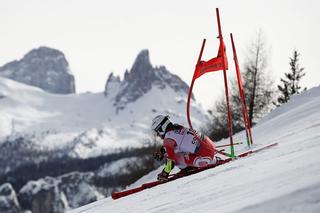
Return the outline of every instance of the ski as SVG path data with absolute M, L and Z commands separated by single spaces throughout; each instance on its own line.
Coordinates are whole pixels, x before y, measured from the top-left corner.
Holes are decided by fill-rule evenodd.
M 114 200 L 133 194 L 144 190 L 150 188 L 173 181 L 180 178 L 195 174 L 206 170 L 211 169 L 216 167 L 230 162 L 239 158 L 245 157 L 251 154 L 256 153 L 275 146 L 279 144 L 277 143 L 273 143 L 262 147 L 252 150 L 247 151 L 240 154 L 234 158 L 229 157 L 225 159 L 219 160 L 216 164 L 201 168 L 198 168 L 187 173 L 183 175 L 180 175 L 179 173 L 171 175 L 168 180 L 164 181 L 156 181 L 145 183 L 138 187 L 122 191 L 116 192 L 112 192 L 111 196 Z

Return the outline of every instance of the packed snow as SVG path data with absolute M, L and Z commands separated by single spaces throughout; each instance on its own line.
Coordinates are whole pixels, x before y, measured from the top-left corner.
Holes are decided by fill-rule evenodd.
M 278 145 L 269 149 L 209 170 L 152 188 L 114 201 L 109 197 L 71 211 L 73 213 L 135 212 L 159 212 L 163 213 L 168 212 L 260 212 L 320 212 L 320 102 L 320 87 L 316 87 L 294 96 L 288 103 L 276 109 L 259 122 L 252 130 L 255 148 L 277 141 Z M 155 180 L 158 169 L 143 178 L 131 187 L 138 185 L 142 183 Z M 242 132 L 234 137 L 234 141 L 244 141 L 246 135 Z M 247 149 L 244 144 L 237 148 L 238 153 Z M 220 143 L 228 143 L 227 139 Z

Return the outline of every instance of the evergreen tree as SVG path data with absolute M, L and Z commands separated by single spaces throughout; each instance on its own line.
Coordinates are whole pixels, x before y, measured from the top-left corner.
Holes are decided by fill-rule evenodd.
M 300 68 L 299 59 L 300 54 L 295 50 L 294 49 L 293 56 L 289 62 L 290 67 L 290 71 L 289 73 L 285 73 L 285 79 L 281 78 L 280 80 L 281 80 L 282 85 L 278 85 L 278 89 L 280 93 L 280 95 L 277 100 L 278 104 L 273 103 L 278 106 L 279 106 L 284 103 L 288 102 L 288 101 L 293 94 L 299 94 L 301 89 L 301 87 L 299 84 L 302 77 L 305 76 L 304 69 L 305 68 Z

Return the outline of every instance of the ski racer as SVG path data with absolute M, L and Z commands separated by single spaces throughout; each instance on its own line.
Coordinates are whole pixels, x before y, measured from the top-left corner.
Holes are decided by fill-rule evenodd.
M 169 116 L 157 115 L 152 121 L 152 129 L 156 135 L 163 139 L 163 146 L 159 151 L 154 153 L 154 158 L 159 161 L 161 161 L 165 158 L 167 159 L 166 164 L 164 168 L 160 174 L 158 174 L 158 180 L 163 181 L 168 180 L 169 175 L 172 169 L 176 166 L 182 170 L 178 173 L 183 173 L 195 168 L 204 167 L 215 163 L 218 161 L 215 157 L 215 146 L 213 142 L 206 136 L 200 136 L 192 130 L 188 128 L 182 126 L 178 124 L 174 124 L 169 120 Z

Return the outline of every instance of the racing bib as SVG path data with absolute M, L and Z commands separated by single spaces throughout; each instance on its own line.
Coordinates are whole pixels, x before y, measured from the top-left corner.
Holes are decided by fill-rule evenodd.
M 181 129 L 168 132 L 165 137 L 168 138 L 175 140 L 175 141 L 177 145 L 177 151 L 180 152 L 184 152 L 195 153 L 196 150 L 199 145 L 199 143 L 194 134 L 192 130 L 185 128 L 181 128 Z

